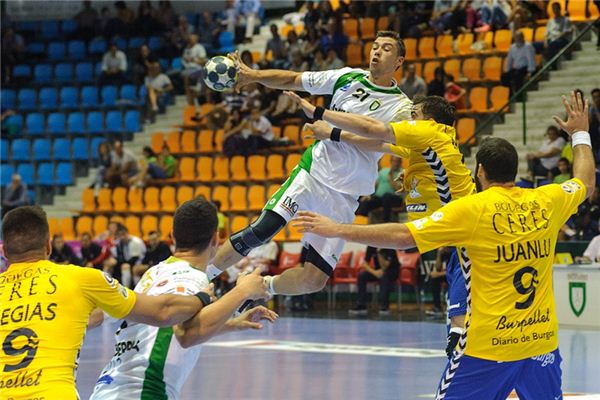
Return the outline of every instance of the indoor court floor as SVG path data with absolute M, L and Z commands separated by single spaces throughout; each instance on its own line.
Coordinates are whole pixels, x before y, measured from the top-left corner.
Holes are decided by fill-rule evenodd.
M 360 399 L 432 399 L 446 360 L 443 350 L 445 346 L 445 326 L 441 322 L 302 318 L 281 317 L 276 323 L 262 330 L 231 333 L 214 338 L 204 345 L 199 362 L 183 388 L 181 400 L 209 399 L 213 400 L 270 399 L 284 400 L 307 399 L 313 400 Z M 589 394 L 576 399 L 600 399 L 600 331 L 560 329 L 560 347 L 563 360 L 563 390 L 567 393 Z M 77 379 L 77 385 L 82 399 L 87 399 L 103 366 L 111 358 L 114 348 L 113 330 L 110 323 L 87 333 L 81 355 Z

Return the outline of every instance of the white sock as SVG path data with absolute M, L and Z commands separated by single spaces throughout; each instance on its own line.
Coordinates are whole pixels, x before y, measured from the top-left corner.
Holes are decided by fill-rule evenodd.
M 209 281 L 211 281 L 222 273 L 224 271 L 222 271 L 213 264 L 209 264 L 206 269 L 206 273 L 208 277 Z
M 122 267 L 121 275 L 122 285 L 130 289 L 132 281 L 131 269 L 127 267 Z

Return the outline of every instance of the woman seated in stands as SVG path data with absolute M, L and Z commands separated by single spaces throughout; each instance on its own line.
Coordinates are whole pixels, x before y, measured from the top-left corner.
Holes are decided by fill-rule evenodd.
M 175 158 L 169 152 L 168 146 L 164 146 L 160 154 L 156 155 L 150 147 L 146 146 L 143 150 L 143 158 L 139 160 L 140 172 L 130 179 L 130 186 L 145 187 L 150 180 L 159 180 L 172 178 L 174 175 L 177 163 Z
M 446 100 L 455 106 L 456 110 L 461 110 L 466 108 L 465 103 L 466 90 L 460 86 L 456 83 L 453 76 L 449 74 L 445 74 L 445 85 L 444 96 Z
M 558 164 L 562 150 L 565 144 L 565 140 L 560 135 L 558 128 L 554 126 L 548 126 L 546 134 L 547 137 L 536 152 L 531 152 L 526 154 L 526 158 L 528 165 L 528 177 L 531 181 L 537 176 L 545 177 L 549 179 L 556 175 L 559 175 Z

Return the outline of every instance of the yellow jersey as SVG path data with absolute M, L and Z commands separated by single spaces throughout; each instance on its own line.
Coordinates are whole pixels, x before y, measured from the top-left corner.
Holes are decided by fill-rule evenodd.
M 395 122 L 391 123 L 396 139 L 396 146 L 391 146 L 391 150 L 395 155 L 409 160 L 409 166 L 405 169 L 404 186 L 406 194 L 406 207 L 410 221 L 427 216 L 449 202 L 476 193 L 476 188 L 470 172 L 464 163 L 464 157 L 459 151 L 455 128 L 429 120 Z
M 554 351 L 558 346 L 558 326 L 552 287 L 552 269 L 556 242 L 559 230 L 585 199 L 586 189 L 580 180 L 572 179 L 560 185 L 552 184 L 535 189 L 492 187 L 480 193 L 454 201 L 426 218 L 407 223 L 421 253 L 443 246 L 461 246 L 460 255 L 464 271 L 467 292 L 471 299 L 471 312 L 468 316 L 465 354 L 483 359 L 499 361 L 515 361 Z
M 46 260 L 32 263 L 14 263 L 0 277 L 0 355 L 0 391 L 2 399 L 58 399 L 65 400 L 78 398 L 74 378 L 77 357 L 83 340 L 89 316 L 92 310 L 99 307 L 115 318 L 122 318 L 129 314 L 137 299 L 134 292 L 121 286 L 116 280 L 98 270 L 70 265 L 58 265 Z

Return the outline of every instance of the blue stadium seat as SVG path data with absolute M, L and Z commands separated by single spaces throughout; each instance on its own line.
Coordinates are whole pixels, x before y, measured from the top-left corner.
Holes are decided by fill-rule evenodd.
M 51 161 L 50 153 L 51 155 L 51 147 L 49 139 L 37 139 L 33 141 L 32 152 L 32 161 Z
M 33 205 L 36 204 L 36 195 L 35 190 L 31 189 L 28 190 L 29 204 Z
M 98 159 L 98 149 L 101 143 L 105 142 L 106 140 L 102 137 L 94 137 L 96 138 L 92 138 L 91 143 L 90 150 L 91 158 L 95 160 L 96 159 Z
M 0 161 L 5 162 L 8 160 L 9 152 L 9 147 L 8 140 L 4 139 L 0 139 Z
M 140 112 L 136 110 L 130 110 L 125 113 L 124 123 L 126 132 L 138 132 L 142 130 L 140 123 Z
M 162 71 L 168 71 L 170 64 L 170 60 L 167 58 L 159 58 L 159 64 L 161 68 Z
M 15 139 L 12 143 L 11 149 L 12 159 L 14 161 L 29 161 L 31 157 L 30 150 L 30 141 L 27 139 Z
M 18 108 L 21 110 L 31 110 L 37 108 L 37 94 L 35 89 L 21 89 L 18 94 Z
M 16 23 L 16 31 L 20 32 L 24 32 L 35 33 L 39 30 L 39 21 L 21 21 Z
M 109 111 L 106 116 L 106 131 L 113 133 L 121 133 L 123 130 L 123 122 L 122 115 L 120 111 Z
M 46 20 L 48 21 L 43 21 L 41 22 L 40 31 L 41 34 L 44 39 L 53 39 L 59 36 L 59 22 L 54 20 Z
M 7 130 L 9 134 L 13 135 L 17 135 L 21 133 L 24 125 L 24 119 L 22 115 L 18 114 L 14 115 L 8 117 L 2 124 L 3 128 Z
M 65 43 L 61 42 L 50 42 L 47 50 L 49 59 L 53 61 L 59 61 L 64 59 L 65 57 L 66 50 Z
M 73 159 L 76 160 L 87 161 L 89 158 L 89 143 L 88 139 L 84 138 L 74 138 L 72 145 L 72 149 Z
M 53 186 L 54 182 L 54 165 L 51 163 L 39 163 L 37 171 L 37 184 L 47 186 Z
M 78 26 L 77 22 L 74 20 L 68 19 L 70 20 L 63 20 L 61 24 L 61 30 L 63 34 L 69 34 L 73 33 L 77 30 Z
M 119 98 L 120 100 L 124 100 L 128 103 L 134 104 L 134 105 L 138 104 L 137 90 L 135 86 L 134 85 L 126 84 L 127 85 L 123 85 L 120 89 Z
M 60 108 L 68 108 L 70 109 L 79 107 L 78 89 L 74 87 L 63 87 L 60 91 Z
M 170 68 L 174 70 L 179 70 L 183 68 L 182 62 L 182 58 L 180 57 L 176 57 L 172 60 Z
M 197 25 L 198 15 L 199 14 L 193 13 L 187 13 L 185 16 L 188 22 L 188 24 L 194 27 Z
M 143 37 L 133 37 L 129 39 L 128 46 L 129 49 L 139 49 L 145 42 L 145 38 Z
M 112 85 L 107 85 L 102 88 L 101 92 L 102 106 L 109 107 L 116 106 L 117 102 L 117 87 Z
M 0 107 L 3 111 L 9 109 L 15 109 L 16 107 L 17 94 L 15 90 L 9 89 L 1 89 L 0 94 L 0 99 L 1 103 Z
M 0 185 L 4 187 L 10 183 L 12 179 L 12 175 L 16 172 L 13 166 L 9 164 L 1 164 L 0 167 L 2 171 L 2 174 L 0 174 Z
M 117 38 L 113 38 L 112 42 L 115 43 L 118 49 L 123 51 L 127 51 L 127 40 L 123 38 L 119 37 L 115 37 Z
M 86 58 L 86 46 L 84 42 L 80 40 L 72 40 L 68 42 L 68 58 L 75 60 L 82 60 Z
M 74 112 L 70 113 L 67 119 L 67 127 L 70 134 L 85 134 L 85 121 L 84 114 L 80 112 Z
M 224 31 L 219 34 L 218 40 L 220 48 L 216 52 L 220 54 L 224 54 L 235 51 L 234 41 L 234 38 L 232 33 L 228 31 Z
M 56 109 L 58 106 L 58 94 L 56 89 L 52 87 L 45 87 L 40 90 L 39 95 L 39 99 L 40 107 L 45 110 L 52 109 Z
M 32 42 L 27 45 L 27 53 L 28 55 L 41 56 L 45 54 L 45 44 L 42 42 Z
M 39 64 L 34 67 L 34 82 L 41 84 L 46 84 L 52 82 L 53 72 L 53 67 L 49 64 Z
M 84 86 L 81 91 L 81 99 L 80 103 L 82 107 L 87 108 L 95 108 L 99 106 L 98 99 L 98 91 L 97 87 L 93 86 Z
M 145 85 L 141 85 L 139 88 L 138 95 L 140 102 L 141 105 L 145 105 L 147 100 L 147 95 L 148 95 L 146 86 Z
M 80 63 L 76 64 L 75 71 L 75 76 L 77 81 L 81 83 L 85 83 L 92 82 L 94 77 L 93 72 L 93 65 L 90 63 L 84 62 L 86 63 Z
M 71 160 L 71 144 L 70 140 L 63 138 L 59 138 L 54 141 L 53 148 L 53 156 L 54 160 L 61 161 L 67 161 Z
M 19 164 L 16 171 L 21 177 L 22 182 L 28 185 L 33 185 L 34 183 L 35 172 L 34 167 L 32 164 L 26 163 L 21 163 L 23 164 Z
M 48 127 L 47 129 L 49 133 L 56 135 L 60 135 L 66 133 L 66 119 L 65 114 L 61 113 L 51 113 L 48 117 Z
M 148 46 L 150 50 L 155 52 L 160 50 L 163 46 L 163 42 L 162 38 L 157 36 L 154 36 L 149 38 L 148 42 Z
M 94 75 L 97 79 L 102 73 L 102 62 L 97 62 L 94 67 Z
M 102 112 L 94 111 L 87 114 L 87 131 L 93 134 L 100 133 L 104 133 L 104 118 Z
M 60 83 L 71 83 L 73 80 L 73 64 L 69 63 L 60 63 L 55 66 L 54 75 L 55 73 L 55 80 Z
M 26 127 L 28 134 L 33 135 L 41 135 L 45 133 L 45 124 L 44 115 L 40 113 L 29 113 L 26 118 Z
M 99 55 L 104 54 L 107 50 L 107 43 L 105 39 L 100 38 L 96 38 L 89 43 L 88 49 L 88 53 L 91 55 Z
M 55 184 L 65 186 L 73 185 L 74 181 L 73 180 L 73 168 L 71 162 L 62 162 L 57 165 L 56 172 Z
M 16 65 L 13 69 L 13 78 L 22 78 L 22 79 L 26 78 L 30 78 L 32 75 L 32 71 L 30 66 L 29 65 L 19 64 L 20 65 Z

